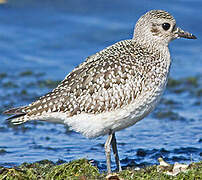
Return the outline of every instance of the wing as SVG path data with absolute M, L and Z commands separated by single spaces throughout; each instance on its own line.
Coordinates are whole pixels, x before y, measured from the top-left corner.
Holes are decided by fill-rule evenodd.
M 81 64 L 68 74 L 58 87 L 35 102 L 21 109 L 22 112 L 31 117 L 45 113 L 56 112 L 63 112 L 70 116 L 78 114 L 82 112 L 91 113 L 95 114 L 114 110 L 131 103 L 142 90 L 142 84 L 144 74 L 141 68 L 142 64 L 141 58 L 144 59 L 146 55 L 143 49 L 132 40 L 124 40 L 126 41 L 121 41 L 89 57 Z

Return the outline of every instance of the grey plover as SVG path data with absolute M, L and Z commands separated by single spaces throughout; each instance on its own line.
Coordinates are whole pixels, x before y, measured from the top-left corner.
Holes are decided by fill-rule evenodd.
M 181 37 L 189 39 L 196 39 L 196 37 L 190 33 L 184 31 L 176 26 L 176 22 L 172 15 L 162 10 L 151 10 L 142 16 L 136 24 L 133 38 L 129 40 L 124 40 L 116 43 L 89 57 L 81 64 L 68 74 L 64 80 L 53 90 L 29 105 L 15 108 L 5 111 L 5 114 L 14 114 L 9 118 L 13 124 L 20 124 L 32 120 L 37 120 L 61 123 L 66 124 L 75 131 L 80 133 L 89 138 L 93 138 L 109 134 L 105 144 L 105 149 L 107 164 L 107 172 L 111 173 L 111 145 L 115 158 L 117 168 L 120 172 L 121 168 L 116 142 L 115 132 L 133 125 L 142 119 L 154 109 L 160 98 L 166 86 L 171 62 L 168 46 L 170 41 Z

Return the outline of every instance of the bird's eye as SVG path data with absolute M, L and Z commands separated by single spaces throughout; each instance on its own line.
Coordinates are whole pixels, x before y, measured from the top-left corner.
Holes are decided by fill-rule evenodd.
M 168 23 L 163 23 L 162 26 L 163 29 L 167 31 L 170 27 L 170 24 Z

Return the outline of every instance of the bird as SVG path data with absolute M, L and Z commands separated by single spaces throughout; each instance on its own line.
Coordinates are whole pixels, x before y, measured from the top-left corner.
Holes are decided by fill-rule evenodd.
M 166 87 L 171 63 L 171 59 L 168 45 L 170 41 L 180 38 L 197 39 L 196 36 L 183 30 L 176 25 L 176 21 L 172 15 L 166 11 L 162 10 L 150 10 L 140 17 L 134 28 L 134 34 L 132 39 L 123 40 L 116 43 L 87 58 L 79 65 L 73 69 L 57 87 L 50 92 L 41 97 L 35 101 L 27 105 L 6 110 L 4 114 L 13 115 L 8 118 L 12 123 L 18 125 L 33 120 L 45 121 L 64 124 L 73 130 L 89 138 L 93 138 L 108 135 L 107 139 L 104 146 L 106 158 L 107 170 L 108 175 L 112 172 L 111 167 L 111 148 L 113 151 L 118 172 L 122 170 L 119 158 L 115 133 L 133 125 L 148 115 L 157 105 Z

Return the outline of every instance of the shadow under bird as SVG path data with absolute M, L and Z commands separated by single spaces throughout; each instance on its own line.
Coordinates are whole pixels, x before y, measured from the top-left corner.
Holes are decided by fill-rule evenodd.
M 32 120 L 37 120 L 62 123 L 68 126 L 73 130 L 80 133 L 89 138 L 93 138 L 109 134 L 105 144 L 107 168 L 108 173 L 111 173 L 111 146 L 113 151 L 118 171 L 121 171 L 121 167 L 116 143 L 115 132 L 133 125 L 145 117 L 154 109 L 165 89 L 167 81 L 171 62 L 170 53 L 168 47 L 169 42 L 178 38 L 197 39 L 194 35 L 184 31 L 177 26 L 174 17 L 167 12 L 162 10 L 152 10 L 141 16 L 135 26 L 133 39 L 125 40 L 116 43 L 89 57 L 81 64 L 68 74 L 64 80 L 54 89 L 34 102 L 28 105 L 11 109 L 4 112 L 6 114 L 14 114 L 9 119 L 14 124 L 20 124 Z

